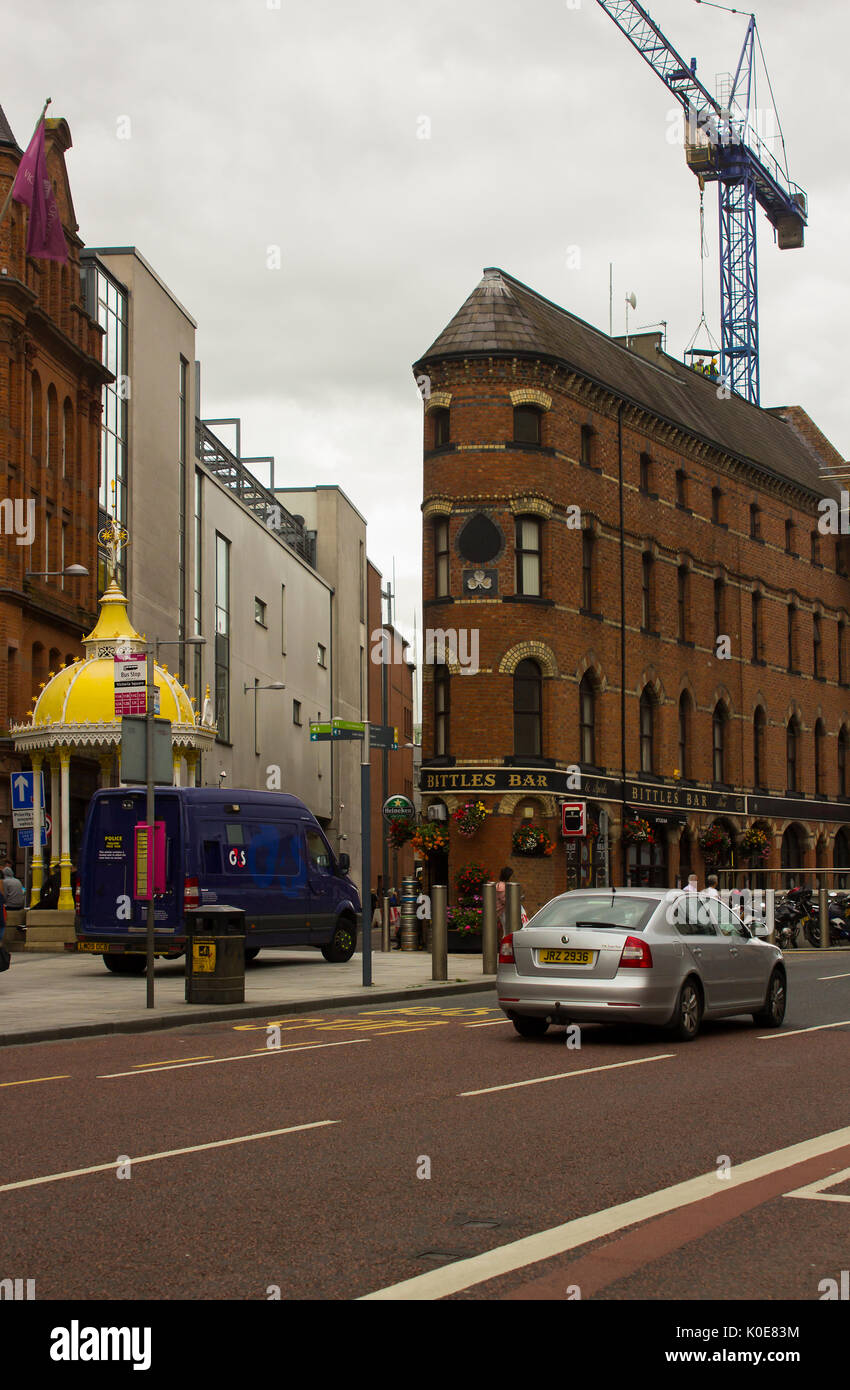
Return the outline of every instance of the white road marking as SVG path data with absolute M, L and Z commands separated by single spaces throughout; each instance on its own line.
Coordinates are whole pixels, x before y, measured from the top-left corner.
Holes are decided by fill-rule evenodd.
M 846 978 L 850 978 L 850 972 L 846 972 L 844 973 L 831 975 L 823 977 L 816 977 L 820 981 L 837 979 Z
M 800 1034 L 840 1027 L 846 1027 L 850 1026 L 850 1020 L 846 1020 L 833 1023 L 818 1025 L 800 1029 L 784 1031 L 774 1031 L 764 1035 L 758 1035 L 759 1040 L 784 1038 Z
M 509 1024 L 511 1021 L 503 1017 L 499 1019 L 483 1022 L 462 1025 L 469 1028 L 476 1028 L 488 1026 L 492 1026 Z
M 606 1071 L 674 1057 L 677 1054 L 659 1054 L 659 1055 L 596 1067 L 580 1069 L 552 1075 L 541 1077 L 460 1093 L 462 1097 L 473 1096 L 538 1084 L 550 1081 Z
M 339 1042 L 327 1043 L 305 1044 L 275 1048 L 260 1049 L 248 1054 L 241 1054 L 203 1061 L 195 1061 L 157 1066 L 148 1066 L 146 1070 L 132 1070 L 127 1072 L 101 1075 L 96 1079 L 112 1079 L 131 1076 L 135 1077 L 153 1072 L 160 1073 L 168 1070 L 227 1063 L 265 1055 L 274 1056 L 284 1053 L 331 1047 L 335 1047 L 357 1043 L 365 1043 L 369 1039 L 351 1039 Z
M 135 1165 L 183 1155 L 267 1139 L 281 1135 L 340 1124 L 341 1121 L 325 1120 L 268 1131 L 255 1133 L 203 1144 L 135 1157 L 129 1161 Z M 0 1192 L 4 1192 L 41 1185 L 99 1172 L 114 1172 L 118 1165 L 115 1159 L 108 1163 L 17 1181 L 0 1186 Z
M 784 1194 L 785 1197 L 789 1197 L 816 1200 L 850 1203 L 850 1196 L 838 1194 L 827 1195 L 823 1189 L 837 1185 L 850 1179 L 850 1168 L 849 1168 Z
M 715 1196 L 773 1173 L 850 1145 L 850 1126 L 759 1157 L 732 1168 L 724 1182 L 718 1183 L 716 1170 L 703 1175 L 518 1240 L 492 1250 L 413 1277 L 364 1296 L 361 1300 L 435 1300 L 561 1254 L 593 1241 L 698 1201 Z

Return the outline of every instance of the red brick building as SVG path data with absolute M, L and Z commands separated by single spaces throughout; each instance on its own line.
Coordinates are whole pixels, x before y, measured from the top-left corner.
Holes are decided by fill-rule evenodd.
M 27 210 L 13 201 L 0 226 L 0 657 L 0 856 L 14 858 L 14 838 L 9 812 L 9 773 L 21 765 L 8 736 L 10 721 L 24 719 L 41 684 L 62 665 L 84 654 L 79 637 L 92 629 L 97 615 L 96 584 L 98 466 L 102 385 L 112 377 L 101 364 L 101 332 L 82 305 L 77 225 L 64 161 L 72 136 L 64 119 L 46 122 L 46 158 L 68 247 L 67 266 L 25 256 Z M 5 200 L 23 153 L 0 109 L 0 206 Z M 73 563 L 89 569 L 89 578 L 26 578 L 28 571 L 59 571 Z M 82 769 L 75 769 L 75 787 L 83 807 L 86 797 Z M 97 768 L 92 764 L 92 790 Z
M 850 621 L 845 539 L 819 530 L 819 500 L 838 497 L 844 462 L 801 408 L 761 410 L 662 352 L 659 334 L 614 341 L 498 269 L 491 269 L 413 370 L 425 398 L 423 536 L 424 669 L 422 795 L 448 816 L 470 796 L 481 797 L 492 814 L 470 840 L 451 832 L 447 882 L 471 858 L 493 873 L 510 863 L 531 907 L 568 885 L 627 882 L 673 885 L 692 871 L 750 865 L 744 833 L 754 826 L 767 832 L 767 867 L 850 866 Z M 561 838 L 560 802 L 584 801 L 589 833 L 579 841 Z M 514 831 L 539 826 L 556 846 L 546 858 L 514 853 Z M 699 838 L 716 825 L 720 848 L 704 853 Z
M 374 564 L 367 560 L 367 609 L 369 656 L 368 671 L 368 719 L 375 724 L 385 723 L 398 728 L 399 744 L 397 750 L 373 751 L 371 755 L 371 855 L 373 889 L 381 894 L 392 885 L 401 892 L 401 880 L 414 872 L 414 856 L 412 846 L 408 843 L 398 849 L 384 846 L 388 828 L 381 815 L 385 797 L 400 794 L 414 799 L 413 744 L 413 664 L 408 651 L 408 644 L 391 624 L 384 621 L 382 601 L 382 577 Z M 386 792 L 384 788 L 384 770 L 386 766 Z M 386 858 L 386 879 L 383 871 Z

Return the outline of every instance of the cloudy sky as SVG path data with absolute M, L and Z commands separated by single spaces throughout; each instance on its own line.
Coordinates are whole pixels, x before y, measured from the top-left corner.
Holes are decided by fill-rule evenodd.
M 700 275 L 697 184 L 670 136 L 675 104 L 595 0 L 432 0 L 426 5 L 376 0 L 78 0 L 30 0 L 4 16 L 5 72 L 0 100 L 20 144 L 26 142 L 45 96 L 69 123 L 74 143 L 67 160 L 82 238 L 89 245 L 135 244 L 198 321 L 204 416 L 241 415 L 244 454 L 274 454 L 280 484 L 340 483 L 369 521 L 369 554 L 387 576 L 396 568 L 399 624 L 410 635 L 419 592 L 422 406 L 410 370 L 491 265 L 496 264 L 591 323 L 608 330 L 608 262 L 614 262 L 614 332 L 623 332 L 625 293 L 638 295 L 631 328 L 668 320 L 668 350 L 679 355 L 698 324 Z M 759 213 L 762 403 L 803 405 L 846 457 L 850 454 L 846 342 L 850 302 L 846 250 L 850 212 L 845 151 L 845 81 L 823 64 L 847 49 L 850 14 L 845 0 L 763 0 L 757 16 L 786 140 L 791 177 L 809 193 L 810 222 L 806 250 L 780 253 Z M 708 86 L 736 64 L 747 20 L 693 0 L 652 0 L 651 14 Z M 708 189 L 708 321 L 719 338 L 716 193 Z M 758 105 L 770 105 L 764 81 Z

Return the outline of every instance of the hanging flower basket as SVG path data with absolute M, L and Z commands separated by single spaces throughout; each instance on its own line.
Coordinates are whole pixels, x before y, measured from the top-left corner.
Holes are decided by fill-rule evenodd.
M 714 862 L 731 851 L 731 839 L 729 835 L 721 826 L 711 825 L 701 832 L 698 838 L 698 843 L 705 859 L 710 862 Z
M 411 837 L 411 841 L 414 848 L 424 855 L 448 850 L 449 835 L 447 826 L 440 822 L 424 822 L 415 828 Z
M 512 841 L 513 854 L 528 857 L 542 857 L 552 855 L 555 845 L 543 828 L 535 825 L 522 825 L 513 832 Z
M 399 849 L 413 837 L 416 829 L 416 823 L 413 818 L 392 821 L 388 828 L 387 837 L 389 845 L 394 849 Z
M 740 847 L 743 853 L 748 855 L 752 859 L 764 859 L 768 857 L 770 850 L 770 836 L 765 830 L 758 826 L 752 824 L 743 834 L 740 841 Z
M 482 884 L 488 880 L 489 876 L 487 871 L 481 863 L 473 862 L 462 867 L 455 876 L 455 887 L 460 898 L 471 899 L 481 894 Z
M 490 814 L 482 801 L 468 801 L 452 813 L 452 820 L 458 832 L 465 837 L 472 837 Z
M 626 844 L 642 844 L 655 845 L 655 836 L 652 827 L 648 821 L 640 817 L 627 820 L 623 823 L 622 837 Z

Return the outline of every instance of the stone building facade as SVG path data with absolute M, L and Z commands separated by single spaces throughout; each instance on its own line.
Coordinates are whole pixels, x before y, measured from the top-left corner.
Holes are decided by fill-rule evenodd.
M 491 270 L 413 370 L 424 396 L 423 598 L 425 630 L 422 795 L 448 817 L 469 797 L 481 797 L 491 814 L 471 840 L 450 833 L 448 883 L 465 860 L 481 860 L 490 873 L 509 863 L 533 907 L 567 886 L 613 883 L 670 885 L 715 867 L 743 870 L 850 866 L 850 660 L 846 539 L 823 528 L 822 499 L 839 500 L 844 461 L 800 407 L 761 410 L 662 352 L 659 334 L 613 340 L 495 268 Z M 538 826 L 555 847 L 542 858 L 516 854 L 514 833 Z M 560 812 L 563 801 L 585 803 L 587 835 L 563 839 Z M 747 830 L 764 830 L 767 854 L 751 858 Z

